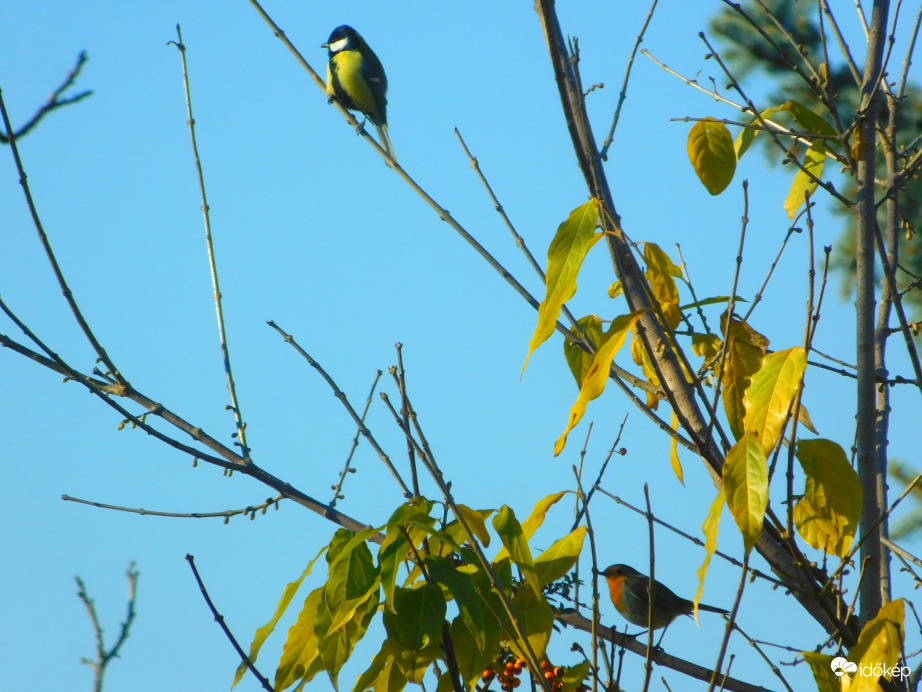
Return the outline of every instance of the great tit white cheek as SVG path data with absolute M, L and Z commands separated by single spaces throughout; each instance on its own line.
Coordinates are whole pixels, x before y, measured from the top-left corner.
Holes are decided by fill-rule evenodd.
M 344 49 L 347 43 L 347 38 L 343 38 L 329 43 L 328 46 L 331 53 L 336 53 Z

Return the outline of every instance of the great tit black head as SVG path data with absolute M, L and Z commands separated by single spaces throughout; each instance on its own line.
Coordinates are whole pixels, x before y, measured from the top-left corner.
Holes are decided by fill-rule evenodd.
M 387 79 L 381 62 L 359 33 L 346 24 L 335 28 L 327 42 L 320 46 L 328 49 L 327 90 L 328 95 L 337 99 L 348 109 L 361 112 L 376 126 L 381 144 L 390 157 L 394 158 L 387 130 L 386 100 Z

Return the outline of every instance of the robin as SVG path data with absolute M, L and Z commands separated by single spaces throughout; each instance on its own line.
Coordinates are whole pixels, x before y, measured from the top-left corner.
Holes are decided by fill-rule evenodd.
M 649 600 L 648 596 L 649 578 L 627 565 L 616 564 L 608 567 L 600 573 L 607 581 L 612 602 L 620 614 L 628 621 L 633 624 L 646 627 L 648 623 Z M 693 602 L 680 597 L 663 584 L 654 580 L 652 586 L 653 600 L 652 629 L 666 628 L 678 615 L 691 615 L 693 611 Z M 723 614 L 729 614 L 726 610 L 698 603 L 698 609 Z

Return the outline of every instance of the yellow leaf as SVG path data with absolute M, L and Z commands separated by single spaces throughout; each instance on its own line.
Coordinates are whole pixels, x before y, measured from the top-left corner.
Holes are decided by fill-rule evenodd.
M 811 651 L 800 652 L 810 667 L 817 685 L 818 692 L 841 692 L 842 689 L 840 680 L 832 670 L 831 665 L 833 658 L 832 656 Z
M 677 441 L 675 437 L 670 437 L 670 460 L 673 471 L 680 482 L 684 485 L 684 476 L 681 464 L 677 451 Z M 670 426 L 673 430 L 678 431 L 678 419 L 675 410 L 672 411 Z
M 613 299 L 616 298 L 623 293 L 623 288 L 621 280 L 617 280 L 611 284 L 608 290 L 609 297 Z
M 795 506 L 793 516 L 796 528 L 801 537 L 812 547 L 840 557 L 847 555 L 858 527 L 863 499 L 863 491 L 857 474 L 849 464 L 845 451 L 837 444 L 829 440 L 799 440 L 796 452 L 806 476 L 804 496 Z
M 903 636 L 905 603 L 903 599 L 898 599 L 882 606 L 877 615 L 863 627 L 856 645 L 849 651 L 848 660 L 858 664 L 858 669 L 852 680 L 851 686 L 846 688 L 851 692 L 875 692 L 881 689 L 878 678 L 882 676 L 889 681 L 894 677 L 893 673 L 900 670 L 897 666 L 900 658 Z
M 485 525 L 485 520 L 493 510 L 474 510 L 462 504 L 457 504 L 458 510 L 464 519 L 467 525 L 484 547 L 488 547 L 490 543 L 490 536 Z M 462 539 L 467 540 L 467 536 L 465 534 Z
M 717 549 L 717 539 L 720 519 L 725 500 L 724 490 L 718 490 L 717 494 L 711 504 L 706 518 L 702 525 L 702 530 L 705 537 L 705 559 L 697 571 L 698 585 L 694 600 L 695 618 L 697 622 L 697 606 L 703 594 L 703 585 L 710 562 Z
M 759 439 L 752 433 L 747 432 L 731 449 L 727 454 L 723 469 L 724 492 L 728 506 L 743 537 L 744 548 L 747 553 L 751 550 L 761 533 L 764 517 L 768 502 L 768 477 L 766 457 Z
M 826 156 L 826 146 L 824 140 L 817 140 L 810 146 L 805 155 L 802 168 L 798 170 L 794 177 L 790 190 L 784 204 L 784 208 L 789 218 L 793 219 L 799 209 L 816 189 L 818 185 L 817 180 L 822 179 Z
M 806 366 L 806 353 L 802 347 L 795 347 L 764 356 L 759 371 L 752 376 L 751 383 L 744 394 L 744 406 L 745 410 L 744 429 L 747 433 L 754 433 L 762 444 L 765 455 L 769 455 L 779 440 L 793 402 L 801 386 L 801 382 Z
M 654 243 L 646 242 L 644 246 L 644 258 L 647 268 L 646 274 L 654 296 L 658 301 L 678 305 L 679 301 L 678 290 L 674 278 L 682 278 L 681 270 L 659 246 Z
M 737 161 L 732 137 L 725 125 L 710 118 L 706 118 L 694 124 L 688 136 L 687 147 L 689 159 L 699 178 L 711 195 L 718 195 L 729 185 L 733 178 Z
M 805 405 L 802 402 L 798 414 L 798 420 L 800 424 L 805 426 L 808 430 L 817 435 L 819 434 L 813 423 L 808 411 Z
M 591 365 L 594 354 L 585 351 L 566 338 L 564 342 L 564 352 L 565 358 L 578 386 L 582 384 L 583 380 Z M 604 337 L 601 325 L 601 319 L 596 315 L 588 315 L 578 320 L 578 323 L 596 350 Z M 571 329 L 575 336 L 579 333 L 575 329 Z
M 557 441 L 555 445 L 554 455 L 557 456 L 564 448 L 568 434 L 584 415 L 588 403 L 602 394 L 609 375 L 611 364 L 616 354 L 623 344 L 628 330 L 632 327 L 643 312 L 639 311 L 626 315 L 620 316 L 613 321 L 603 341 L 593 359 L 590 367 L 583 380 L 578 398 L 571 409 L 568 424 L 564 432 Z
M 696 333 L 692 335 L 692 351 L 696 356 L 703 357 L 706 363 L 713 361 L 719 354 L 722 347 L 722 341 L 718 335 L 714 334 L 706 334 Z
M 750 383 L 752 375 L 759 370 L 762 360 L 769 344 L 768 339 L 754 330 L 745 321 L 733 319 L 727 324 L 726 316 L 721 317 L 721 327 L 727 341 L 727 358 L 723 374 L 723 403 L 731 430 L 737 440 L 742 437 L 744 430 L 743 420 L 745 416 L 744 395 Z
M 600 201 L 593 198 L 570 213 L 568 219 L 560 225 L 548 250 L 548 264 L 546 278 L 546 295 L 539 307 L 537 326 L 529 344 L 529 349 L 523 369 L 523 373 L 533 351 L 551 336 L 553 332 L 562 307 L 576 292 L 576 280 L 583 261 L 587 253 L 602 235 L 594 233 L 599 224 Z

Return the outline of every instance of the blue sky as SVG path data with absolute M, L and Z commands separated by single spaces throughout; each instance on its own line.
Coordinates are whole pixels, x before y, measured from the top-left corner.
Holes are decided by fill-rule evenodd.
M 394 342 L 403 342 L 411 398 L 458 500 L 476 508 L 509 504 L 523 517 L 543 495 L 573 486 L 572 470 L 589 420 L 596 421 L 585 464 L 593 478 L 626 413 L 625 456 L 615 458 L 602 486 L 639 507 L 647 481 L 654 513 L 694 534 L 715 492 L 697 459 L 684 453 L 685 487 L 668 470 L 668 444 L 614 388 L 593 404 L 560 459 L 551 454 L 577 392 L 554 336 L 519 377 L 536 314 L 358 139 L 245 0 L 232 3 L 15 3 L 0 26 L 0 86 L 15 124 L 26 120 L 85 49 L 90 56 L 76 89 L 94 89 L 91 99 L 52 114 L 20 146 L 38 210 L 80 306 L 116 363 L 136 388 L 228 444 L 233 432 L 218 344 L 198 194 L 189 144 L 175 25 L 183 27 L 235 376 L 254 460 L 324 502 L 350 447 L 354 426 L 320 378 L 265 323 L 273 319 L 319 360 L 356 406 L 363 404 L 375 372 L 395 362 Z M 124 613 L 125 569 L 132 559 L 141 573 L 133 634 L 107 674 L 107 690 L 227 689 L 238 661 L 200 598 L 183 556 L 192 553 L 219 608 L 243 643 L 269 618 L 284 585 L 299 574 L 336 527 L 290 503 L 253 521 L 163 519 L 111 512 L 60 501 L 61 494 L 157 511 L 210 512 L 256 504 L 274 493 L 244 477 L 198 466 L 137 430 L 116 431 L 119 417 L 72 384 L 12 353 L 0 353 L 0 425 L 9 477 L 0 490 L 7 567 L 0 575 L 4 690 L 89 689 L 91 674 L 78 662 L 95 648 L 89 622 L 75 594 L 74 574 L 84 578 L 111 640 Z M 388 69 L 390 139 L 404 168 L 540 299 L 543 289 L 497 217 L 452 133 L 458 126 L 519 232 L 541 261 L 559 223 L 587 197 L 564 123 L 540 26 L 529 3 L 449 6 L 438 3 L 297 3 L 281 0 L 264 6 L 318 72 L 327 56 L 319 47 L 336 25 L 350 23 L 363 33 Z M 744 158 L 731 189 L 715 199 L 700 186 L 684 152 L 689 125 L 670 118 L 736 115 L 639 56 L 606 173 L 631 238 L 658 243 L 674 257 L 679 242 L 700 298 L 730 292 L 743 206 L 739 180 L 750 178 L 750 219 L 739 294 L 749 298 L 758 289 L 790 224 L 782 208 L 791 171 L 771 169 L 756 150 Z M 67 311 L 31 225 L 7 149 L 0 158 L 0 208 L 4 222 L 0 291 L 10 307 L 70 363 L 89 370 L 94 357 Z M 606 84 L 589 97 L 596 138 L 607 133 L 631 45 L 647 11 L 639 2 L 560 8 L 563 30 L 580 38 L 583 82 Z M 722 4 L 663 1 L 643 46 L 687 76 L 718 77 L 697 34 Z M 806 289 L 805 233 L 792 239 L 752 323 L 779 349 L 802 343 Z M 739 619 L 751 635 L 790 646 L 811 647 L 823 637 L 792 600 L 755 584 Z M 361 444 L 339 509 L 370 524 L 382 524 L 401 497 L 369 446 Z M 646 564 L 646 521 L 599 496 L 591 507 L 602 562 Z M 854 426 L 852 381 L 811 369 L 805 401 L 821 434 L 849 448 Z M 625 310 L 606 297 L 612 269 L 601 243 L 587 261 L 571 310 L 611 318 Z M 831 279 L 816 346 L 847 361 L 854 361 L 851 307 Z M 659 531 L 657 577 L 690 598 L 702 552 Z M 690 620 L 672 626 L 665 647 L 706 666 L 713 662 L 722 626 L 705 615 L 698 630 Z M 910 424 L 918 399 L 896 390 L 890 455 L 912 461 Z M 394 460 L 405 466 L 404 446 L 382 405 L 375 403 L 368 424 Z M 728 608 L 738 575 L 733 567 L 716 563 L 703 601 Z M 736 676 L 772 686 L 770 673 L 737 639 Z M 842 223 L 824 199 L 818 210 L 816 248 L 835 243 Z M 571 507 L 557 509 L 536 544 L 545 546 L 570 529 Z M 349 686 L 375 651 L 361 646 L 340 679 Z M 740 541 L 725 515 L 720 548 L 738 554 Z M 260 661 L 272 673 L 284 636 L 277 636 Z M 785 671 L 796 690 L 810 685 L 804 665 Z M 642 663 L 629 655 L 625 685 L 642 679 Z M 892 372 L 907 373 L 896 342 Z M 672 689 L 696 689 L 667 671 Z M 605 621 L 624 625 L 606 602 Z M 573 637 L 559 635 L 561 661 Z M 258 689 L 248 678 L 237 689 Z

